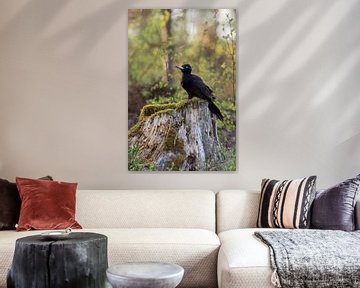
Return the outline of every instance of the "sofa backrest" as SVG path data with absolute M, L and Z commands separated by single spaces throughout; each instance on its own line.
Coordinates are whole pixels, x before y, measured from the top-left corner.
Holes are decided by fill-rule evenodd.
M 234 190 L 224 190 L 216 193 L 217 221 L 217 233 L 228 230 L 242 228 L 252 228 L 256 227 L 257 216 L 260 198 L 260 191 Z
M 76 196 L 76 220 L 85 228 L 200 228 L 215 231 L 215 193 L 208 190 L 78 190 Z
M 260 191 L 234 190 L 224 190 L 216 193 L 217 221 L 217 233 L 228 230 L 243 228 L 255 228 L 256 226 L 258 212 L 260 199 Z M 355 221 L 356 229 L 360 231 L 360 200 L 358 198 L 355 209 Z

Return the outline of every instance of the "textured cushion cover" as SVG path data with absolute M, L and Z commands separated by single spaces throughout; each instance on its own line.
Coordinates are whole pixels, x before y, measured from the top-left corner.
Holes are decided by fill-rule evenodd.
M 197 228 L 215 231 L 215 193 L 209 190 L 78 190 L 76 195 L 77 199 L 76 215 L 77 219 L 84 228 Z
M 21 200 L 19 194 L 16 184 L 0 178 L 0 230 L 15 230 L 16 228 L 15 226 L 18 222 L 21 204 Z M 46 176 L 39 179 L 43 179 L 52 180 L 52 176 Z
M 220 244 L 219 239 L 215 233 L 211 231 L 202 229 L 144 228 L 137 229 L 84 229 L 79 231 L 100 233 L 108 236 L 108 254 L 109 266 L 119 263 L 138 261 L 158 261 L 175 263 L 184 267 L 185 271 L 184 277 L 179 287 L 216 287 L 216 268 L 218 251 Z M 6 287 L 5 281 L 7 270 L 11 264 L 15 246 L 16 238 L 39 234 L 39 231 L 28 231 L 17 233 L 14 231 L 2 231 L 0 237 L 0 287 Z
M 35 230 L 44 229 L 64 229 L 69 227 L 74 228 L 82 228 L 75 220 L 75 196 L 77 184 L 73 183 L 58 182 L 45 180 L 37 180 L 17 177 L 16 182 L 22 202 L 17 230 L 19 231 L 35 229 Z
M 342 230 L 347 231 L 351 231 L 355 229 L 355 203 L 357 194 L 359 190 L 360 180 L 360 174 L 357 177 L 346 180 L 327 189 L 317 191 L 312 207 L 311 227 L 317 229 Z
M 281 181 L 268 179 L 263 179 L 261 187 L 261 195 L 257 223 L 257 227 L 274 228 L 306 228 L 310 226 L 309 216 L 310 212 L 310 208 L 315 192 L 316 176 L 311 176 L 302 179 L 288 180 Z
M 217 233 L 228 230 L 242 228 L 252 228 L 256 227 L 259 204 L 260 195 L 259 191 L 237 190 L 222 190 L 216 194 L 217 218 Z
M 254 228 L 252 229 L 237 229 L 225 231 L 219 234 L 221 245 L 218 258 L 218 286 L 222 288 L 240 288 L 244 287 L 251 288 L 275 288 L 271 283 L 272 270 L 270 266 L 270 259 L 269 248 L 262 242 L 254 236 L 254 232 L 265 230 L 264 228 Z

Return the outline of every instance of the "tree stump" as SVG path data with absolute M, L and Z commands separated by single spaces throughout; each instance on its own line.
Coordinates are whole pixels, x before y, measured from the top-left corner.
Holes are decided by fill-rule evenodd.
M 154 170 L 198 171 L 218 170 L 217 168 L 221 166 L 223 159 L 217 134 L 216 120 L 212 116 L 208 107 L 208 102 L 197 98 L 178 103 L 159 105 L 148 105 L 143 108 L 139 118 L 139 122 L 130 129 L 128 134 L 129 154 L 131 150 L 136 150 L 136 161 L 142 164 L 140 167 L 153 166 Z M 129 170 L 137 170 L 130 167 L 129 165 Z
M 105 287 L 106 283 L 106 270 L 108 266 L 107 257 L 107 237 L 102 234 L 81 232 L 79 233 L 71 233 L 67 239 L 59 240 L 44 240 L 41 235 L 32 236 L 21 238 L 16 241 L 15 250 L 12 266 L 8 273 L 7 288 L 96 288 Z

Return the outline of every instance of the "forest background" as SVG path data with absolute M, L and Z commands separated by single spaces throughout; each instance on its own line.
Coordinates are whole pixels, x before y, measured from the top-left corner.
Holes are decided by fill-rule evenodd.
M 223 155 L 227 160 L 221 170 L 236 171 L 236 165 L 236 30 L 236 14 L 234 9 L 129 9 L 128 14 L 128 128 L 132 127 L 137 121 L 142 107 L 148 104 L 162 104 L 175 103 L 188 98 L 188 96 L 181 86 L 181 73 L 174 65 L 190 64 L 193 69 L 193 73 L 200 76 L 203 80 L 214 92 L 216 99 L 215 103 L 220 109 L 225 118 L 223 122 L 217 121 L 219 139 Z M 129 165 L 133 165 L 134 152 L 129 147 Z

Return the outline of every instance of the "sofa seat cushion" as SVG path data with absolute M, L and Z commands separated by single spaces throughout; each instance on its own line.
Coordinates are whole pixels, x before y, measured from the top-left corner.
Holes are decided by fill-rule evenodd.
M 138 228 L 136 229 L 107 229 L 102 231 L 98 229 L 99 233 L 103 233 L 109 237 L 109 247 L 108 251 L 109 266 L 117 263 L 143 261 L 158 261 L 175 263 L 183 267 L 185 271 L 183 279 L 179 287 L 216 287 L 217 280 L 216 275 L 216 270 L 218 251 L 220 244 L 218 236 L 213 232 L 208 230 L 198 229 L 160 228 Z
M 182 266 L 185 270 L 184 278 L 179 287 L 216 287 L 216 270 L 218 251 L 220 244 L 218 236 L 214 232 L 207 230 L 199 229 L 161 228 L 109 229 L 92 229 L 72 230 L 75 232 L 91 232 L 103 234 L 108 237 L 108 255 L 109 265 L 126 262 L 147 261 L 159 261 L 175 263 Z M 41 233 L 45 231 L 28 231 L 24 232 L 6 231 L 1 231 L 0 234 L 0 267 L 0 287 L 6 287 L 6 276 L 7 270 L 12 261 L 16 239 L 22 237 Z
M 218 265 L 218 282 L 220 288 L 255 287 L 262 287 L 267 288 L 274 287 L 271 283 L 272 270 L 270 266 L 270 257 L 269 248 L 262 242 L 254 236 L 254 231 L 271 230 L 275 229 L 257 228 L 250 228 L 248 229 L 237 229 L 225 231 L 220 233 L 219 236 L 221 243 L 221 247 L 219 252 Z

